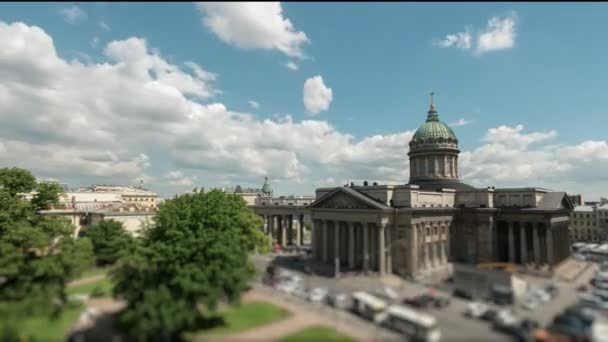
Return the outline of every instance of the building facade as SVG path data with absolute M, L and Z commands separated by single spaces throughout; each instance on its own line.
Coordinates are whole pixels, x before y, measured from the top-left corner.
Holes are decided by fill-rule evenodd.
M 312 248 L 314 259 L 333 265 L 337 275 L 342 270 L 372 272 L 414 277 L 431 273 L 445 273 L 450 262 L 474 264 L 492 262 L 529 263 L 555 265 L 569 255 L 568 222 L 572 204 L 565 193 L 538 188 L 515 188 L 511 189 L 477 188 L 460 182 L 458 170 L 458 140 L 452 130 L 439 119 L 434 103 L 431 101 L 426 122 L 418 129 L 409 143 L 410 182 L 402 185 L 356 185 L 316 189 L 316 200 L 309 207 L 313 224 Z
M 608 199 L 603 198 L 597 203 L 581 205 L 575 207 L 571 214 L 570 225 L 570 233 L 572 241 L 583 242 L 595 242 L 608 240 Z

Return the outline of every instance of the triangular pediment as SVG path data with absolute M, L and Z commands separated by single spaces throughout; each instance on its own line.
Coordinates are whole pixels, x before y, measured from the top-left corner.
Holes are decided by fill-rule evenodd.
M 370 198 L 355 190 L 345 187 L 337 188 L 310 205 L 310 208 L 339 209 L 384 209 L 388 208 L 387 206 Z

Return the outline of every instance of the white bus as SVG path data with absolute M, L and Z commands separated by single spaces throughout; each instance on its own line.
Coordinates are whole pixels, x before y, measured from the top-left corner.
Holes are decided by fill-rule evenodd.
M 399 305 L 391 305 L 385 313 L 386 316 L 383 320 L 383 324 L 408 336 L 413 341 L 419 341 L 436 342 L 440 340 L 441 334 L 435 317 L 427 314 L 418 312 L 409 308 Z
M 353 303 L 352 301 L 352 308 L 354 312 L 362 316 L 375 322 L 380 318 L 380 316 L 387 307 L 386 303 L 382 300 L 368 293 L 364 292 L 356 292 L 352 294 Z

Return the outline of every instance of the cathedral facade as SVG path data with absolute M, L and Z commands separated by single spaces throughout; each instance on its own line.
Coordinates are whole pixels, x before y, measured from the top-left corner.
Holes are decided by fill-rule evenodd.
M 533 187 L 521 188 L 476 188 L 460 181 L 458 171 L 458 140 L 452 130 L 439 119 L 432 98 L 426 121 L 416 132 L 409 143 L 410 181 L 402 185 L 352 184 L 341 187 L 316 189 L 316 199 L 309 207 L 313 228 L 311 245 L 315 260 L 334 265 L 336 275 L 343 271 L 361 271 L 412 277 L 446 270 L 449 263 L 456 262 L 475 264 L 490 262 L 507 262 L 519 264 L 555 265 L 568 257 L 570 248 L 568 229 L 569 214 L 573 206 L 566 193 Z

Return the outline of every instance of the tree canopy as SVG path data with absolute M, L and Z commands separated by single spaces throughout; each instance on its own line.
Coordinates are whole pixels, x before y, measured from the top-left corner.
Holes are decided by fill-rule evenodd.
M 127 301 L 128 305 L 121 315 L 120 320 L 127 332 L 140 340 L 151 340 L 161 338 L 177 339 L 183 331 L 194 328 L 198 321 L 215 309 L 219 300 L 225 299 L 233 303 L 240 301 L 240 294 L 246 289 L 254 269 L 248 260 L 248 254 L 254 250 L 269 249 L 270 241 L 260 229 L 262 222 L 246 205 L 245 201 L 240 197 L 215 190 L 207 193 L 199 192 L 181 195 L 162 204 L 155 218 L 155 224 L 145 232 L 142 240 L 129 255 L 121 259 L 112 274 L 115 281 L 114 293 Z
M 15 168 L 2 168 L 0 172 L 0 316 L 7 318 L 4 323 L 9 322 L 9 318 L 21 315 L 46 314 L 60 310 L 66 299 L 65 287 L 68 281 L 88 267 L 92 262 L 92 247 L 88 239 L 74 240 L 72 236 L 74 228 L 66 219 L 55 216 L 41 216 L 36 213 L 34 205 L 21 197 L 20 193 L 31 191 L 36 186 L 34 178 L 29 171 Z M 48 186 L 49 199 L 57 195 L 50 194 L 53 188 Z
M 89 238 L 91 241 L 97 264 L 101 266 L 113 264 L 118 260 L 123 253 L 127 253 L 132 245 L 135 241 L 133 237 L 125 230 L 122 223 L 111 219 L 107 220 L 104 220 L 86 229 L 85 236 Z

